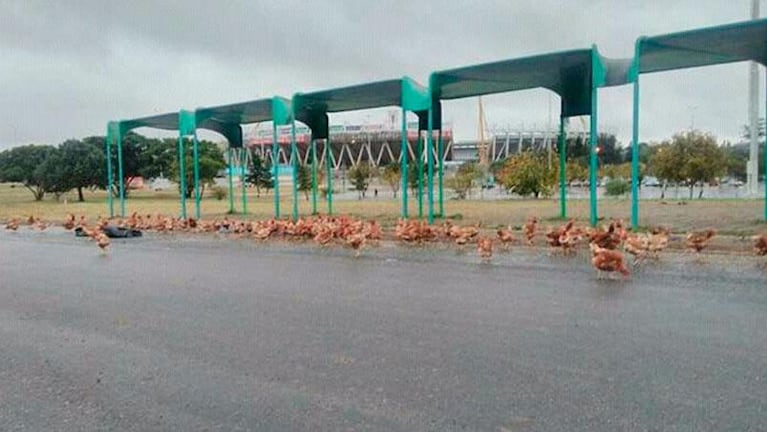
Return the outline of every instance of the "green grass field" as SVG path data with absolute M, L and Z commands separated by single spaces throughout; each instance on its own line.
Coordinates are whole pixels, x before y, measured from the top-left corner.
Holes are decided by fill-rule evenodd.
M 745 235 L 767 231 L 767 226 L 762 219 L 764 202 L 760 200 L 729 199 L 723 200 L 704 199 L 688 201 L 665 201 L 649 200 L 640 202 L 640 222 L 643 226 L 666 225 L 676 232 L 684 232 L 692 229 L 715 228 L 724 234 Z M 77 202 L 75 192 L 62 196 L 58 202 L 50 195 L 37 203 L 30 192 L 21 185 L 0 184 L 0 220 L 34 215 L 50 222 L 61 222 L 67 213 L 84 214 L 91 219 L 108 215 L 105 191 L 85 192 L 85 202 Z M 520 226 L 531 214 L 539 217 L 544 223 L 556 221 L 559 215 L 559 205 L 556 199 L 490 201 L 468 200 L 449 200 L 445 202 L 446 217 L 465 223 L 481 222 L 486 228 L 504 225 Z M 333 212 L 378 220 L 385 226 L 391 226 L 399 216 L 400 200 L 369 198 L 365 200 L 335 200 Z M 175 191 L 132 191 L 126 202 L 126 215 L 134 212 L 179 215 L 179 199 Z M 273 217 L 273 198 L 272 194 L 256 197 L 255 190 L 248 190 L 248 214 L 234 216 L 256 219 Z M 630 201 L 626 199 L 601 199 L 599 206 L 600 217 L 630 219 Z M 227 214 L 229 202 L 227 198 L 220 200 L 207 196 L 201 202 L 202 217 L 207 218 L 221 217 Z M 583 223 L 588 223 L 589 204 L 587 200 L 575 200 L 568 203 L 569 216 Z M 292 203 L 289 189 L 282 191 L 281 207 L 283 216 L 290 215 Z M 311 204 L 301 194 L 299 201 L 300 214 L 307 215 L 311 212 Z M 418 215 L 418 203 L 411 198 L 409 212 L 414 216 Z M 235 192 L 235 210 L 239 213 L 241 209 L 240 191 Z M 187 200 L 188 216 L 194 215 L 194 200 Z M 321 213 L 327 212 L 326 204 L 321 200 L 318 206 Z M 115 212 L 119 215 L 119 202 L 115 199 Z

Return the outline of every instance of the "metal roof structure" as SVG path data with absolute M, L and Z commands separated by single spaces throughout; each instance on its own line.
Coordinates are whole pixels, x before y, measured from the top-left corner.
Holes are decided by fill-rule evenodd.
M 633 58 L 612 59 L 601 56 L 596 47 L 557 52 L 485 63 L 432 72 L 427 88 L 406 77 L 306 93 L 296 93 L 291 101 L 279 97 L 159 115 L 108 123 L 107 155 L 111 155 L 112 141 L 117 140 L 121 214 L 125 215 L 122 170 L 122 136 L 130 130 L 140 127 L 151 127 L 168 130 L 179 130 L 180 136 L 194 135 L 196 148 L 196 128 L 204 128 L 221 133 L 229 142 L 230 159 L 232 149 L 242 148 L 241 124 L 273 120 L 276 124 L 291 124 L 294 130 L 296 120 L 304 123 L 312 130 L 313 202 L 312 212 L 316 212 L 316 157 L 315 140 L 328 140 L 328 113 L 358 110 L 396 105 L 403 110 L 403 135 L 406 134 L 405 111 L 415 112 L 419 118 L 419 129 L 426 131 L 426 157 L 419 137 L 418 164 L 425 157 L 428 162 L 429 221 L 433 221 L 433 186 L 434 166 L 432 129 L 441 129 L 441 101 L 453 99 L 536 88 L 550 89 L 561 97 L 561 118 L 559 136 L 560 158 L 560 188 L 561 216 L 566 217 L 564 121 L 567 117 L 590 115 L 590 176 L 591 224 L 597 224 L 596 176 L 597 102 L 599 88 L 634 83 L 634 102 L 632 152 L 632 226 L 638 226 L 638 163 L 639 79 L 641 74 L 751 60 L 767 66 L 767 18 L 636 39 Z M 407 218 L 407 158 L 403 157 L 402 215 Z M 298 217 L 295 173 L 297 158 L 292 158 L 294 166 L 293 217 Z M 110 157 L 107 157 L 107 186 L 111 188 L 113 181 Z M 442 163 L 439 167 L 440 215 L 444 215 L 442 207 Z M 422 216 L 422 198 L 419 192 L 419 216 Z M 114 214 L 111 196 L 108 201 L 110 214 Z M 279 202 L 276 196 L 275 213 L 279 216 Z M 327 205 L 332 213 L 332 191 Z M 441 154 L 441 133 L 436 151 Z M 179 154 L 183 153 L 183 140 L 180 140 Z M 422 181 L 423 170 L 419 169 L 419 185 Z M 765 201 L 765 219 L 767 219 L 767 195 Z M 292 153 L 296 151 L 293 132 Z M 199 217 L 199 193 L 197 199 L 197 213 Z M 193 163 L 197 169 L 196 151 Z M 246 203 L 243 193 L 243 212 Z

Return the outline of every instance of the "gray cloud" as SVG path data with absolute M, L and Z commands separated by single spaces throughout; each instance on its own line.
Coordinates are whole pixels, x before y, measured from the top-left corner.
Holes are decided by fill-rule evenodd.
M 129 1 L 78 0 L 65 2 L 0 0 L 1 111 L 0 148 L 33 142 L 55 144 L 67 138 L 103 133 L 108 120 L 251 99 L 409 75 L 424 83 L 432 70 L 558 50 L 587 47 L 596 42 L 603 54 L 615 57 L 630 56 L 635 37 L 742 20 L 748 15 L 749 1 L 681 0 L 671 3 L 658 0 L 610 0 L 420 1 L 260 1 L 232 0 L 217 2 L 195 0 Z M 642 77 L 642 137 L 658 140 L 692 124 L 727 138 L 735 138 L 747 115 L 747 65 L 740 64 Z M 550 99 L 556 120 L 559 100 L 542 89 L 485 98 L 485 107 L 490 124 L 515 126 L 548 125 Z M 600 128 L 614 132 L 626 143 L 630 132 L 631 87 L 601 90 Z M 444 116 L 453 122 L 459 139 L 476 136 L 476 100 L 447 102 Z M 382 111 L 333 115 L 333 121 L 384 121 Z

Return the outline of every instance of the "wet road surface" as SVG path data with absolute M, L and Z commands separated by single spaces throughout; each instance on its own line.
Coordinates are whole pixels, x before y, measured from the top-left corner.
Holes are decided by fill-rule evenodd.
M 597 280 L 583 253 L 576 258 L 549 257 L 545 251 L 518 250 L 497 255 L 492 265 L 480 264 L 474 252 L 384 245 L 353 259 L 349 250 L 282 243 L 262 244 L 218 238 L 149 235 L 141 239 L 114 241 L 109 256 L 102 256 L 94 244 L 62 232 L 28 232 L 0 233 L 0 431 L 162 430 L 227 431 L 767 431 L 767 273 L 753 257 L 707 257 L 703 264 L 679 255 L 642 267 L 627 281 Z

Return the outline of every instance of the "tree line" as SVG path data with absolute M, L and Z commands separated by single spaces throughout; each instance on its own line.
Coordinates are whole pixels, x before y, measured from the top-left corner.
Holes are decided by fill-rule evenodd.
M 64 193 L 75 190 L 80 201 L 84 200 L 84 189 L 105 188 L 105 138 L 101 136 L 67 140 L 57 146 L 32 144 L 0 151 L 0 182 L 20 183 L 29 190 L 38 201 L 51 193 L 56 200 Z M 656 176 L 664 185 L 688 186 L 692 199 L 694 186 L 713 182 L 725 175 L 745 181 L 748 144 L 719 144 L 713 135 L 693 130 L 676 134 L 671 139 L 658 143 L 640 143 L 639 154 L 640 181 L 646 175 Z M 445 180 L 445 185 L 454 191 L 459 199 L 466 198 L 473 188 L 484 184 L 491 174 L 503 188 L 522 196 L 550 196 L 559 184 L 559 153 L 525 151 L 494 163 L 485 171 L 475 163 L 466 163 Z M 131 132 L 123 139 L 123 178 L 126 195 L 137 177 L 149 179 L 165 177 L 179 184 L 178 138 L 150 138 Z M 602 134 L 598 138 L 599 177 L 615 179 L 607 192 L 621 194 L 628 191 L 627 179 L 631 177 L 631 148 L 622 148 L 614 135 Z M 401 175 L 399 163 L 393 163 L 379 169 L 361 163 L 346 173 L 354 189 L 364 198 L 373 177 L 377 177 L 391 188 L 395 198 L 400 189 Z M 566 182 L 588 181 L 589 142 L 581 137 L 566 140 Z M 226 165 L 221 149 L 213 142 L 201 140 L 198 144 L 200 178 L 203 192 Z M 258 195 L 274 188 L 275 182 L 271 165 L 252 152 L 246 174 L 246 183 L 256 188 Z M 194 191 L 191 140 L 185 139 L 185 195 L 190 198 Z M 310 165 L 299 165 L 297 171 L 297 187 L 308 200 L 312 185 L 312 170 Z M 418 164 L 410 163 L 408 175 L 408 186 L 416 193 L 418 189 Z M 113 194 L 117 195 L 117 156 L 114 147 L 111 158 L 113 170 Z M 327 195 L 325 170 L 317 169 L 317 183 L 322 194 Z M 764 172 L 763 147 L 760 146 L 759 171 Z M 764 138 L 763 121 L 760 136 Z
M 94 136 L 79 140 L 70 138 L 57 146 L 32 144 L 16 147 L 0 152 L 0 182 L 20 183 L 29 190 L 38 202 L 51 193 L 57 200 L 62 194 L 76 189 L 79 201 L 84 201 L 83 190 L 88 189 L 104 189 L 107 182 L 106 167 L 105 136 Z M 123 139 L 123 179 L 127 195 L 132 183 L 139 177 L 150 179 L 164 176 L 179 183 L 178 139 L 172 138 L 149 138 L 130 132 Z M 212 184 L 219 171 L 226 167 L 221 150 L 215 143 L 203 140 L 198 143 L 200 180 L 203 186 Z M 193 193 L 192 142 L 187 139 L 185 144 L 186 186 L 185 194 L 189 197 Z M 111 193 L 117 194 L 117 149 L 113 147 L 111 158 L 114 188 Z
M 664 186 L 673 185 L 688 187 L 692 199 L 695 186 L 700 186 L 698 197 L 702 197 L 704 185 L 715 183 L 725 176 L 745 181 L 748 155 L 748 144 L 733 145 L 725 142 L 721 146 L 714 135 L 695 130 L 676 133 L 671 139 L 658 143 L 642 143 L 638 146 L 639 172 L 639 182 L 649 175 L 656 177 Z M 549 156 L 546 152 L 525 151 L 506 159 L 495 162 L 489 169 L 502 186 L 508 190 L 522 196 L 550 196 L 559 184 L 559 167 L 558 152 Z M 622 194 L 628 192 L 631 175 L 632 148 L 620 148 L 614 136 L 600 135 L 597 145 L 598 151 L 598 178 L 611 178 L 606 186 L 608 194 Z M 576 181 L 588 181 L 588 143 L 577 139 L 567 141 L 566 181 L 568 185 Z M 763 147 L 760 147 L 759 172 L 764 172 Z

